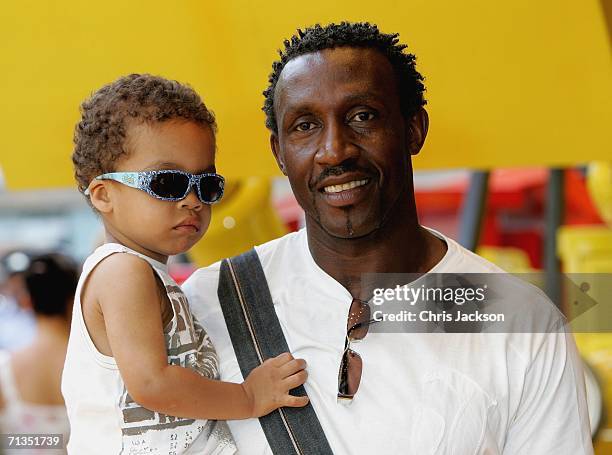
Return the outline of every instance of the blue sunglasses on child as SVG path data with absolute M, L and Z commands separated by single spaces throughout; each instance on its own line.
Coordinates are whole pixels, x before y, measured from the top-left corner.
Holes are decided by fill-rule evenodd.
M 158 199 L 166 201 L 179 201 L 185 198 L 194 186 L 199 199 L 204 204 L 214 204 L 222 198 L 224 190 L 224 179 L 221 175 L 214 173 L 207 173 L 195 175 L 179 170 L 156 170 L 154 171 L 128 172 L 115 172 L 99 175 L 93 180 L 113 180 L 133 188 L 139 189 Z M 87 197 L 90 193 L 89 187 L 83 192 Z

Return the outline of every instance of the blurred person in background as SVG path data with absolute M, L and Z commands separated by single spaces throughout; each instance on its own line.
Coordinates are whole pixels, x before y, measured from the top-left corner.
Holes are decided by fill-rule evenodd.
M 35 318 L 30 308 L 28 295 L 23 284 L 23 273 L 29 265 L 32 255 L 22 251 L 11 251 L 0 257 L 0 350 L 14 350 L 28 345 L 34 338 L 36 330 Z
M 54 434 L 63 434 L 65 445 L 69 431 L 69 426 L 63 399 L 60 390 L 60 381 L 65 357 L 70 325 L 70 317 L 78 276 L 77 267 L 67 258 L 58 254 L 46 254 L 33 258 L 25 271 L 14 277 L 13 291 L 17 290 L 24 305 L 29 306 L 35 315 L 37 328 L 35 337 L 30 344 L 12 352 L 0 351 L 0 433 L 16 434 L 23 433 Z M 53 453 L 47 448 L 43 453 Z M 21 285 L 22 289 L 16 289 Z

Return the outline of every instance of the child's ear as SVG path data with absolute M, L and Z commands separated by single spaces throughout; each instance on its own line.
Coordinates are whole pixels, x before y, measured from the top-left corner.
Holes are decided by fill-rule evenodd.
M 286 176 L 287 174 L 285 164 L 283 158 L 280 153 L 280 149 L 278 137 L 275 133 L 271 133 L 270 138 L 270 146 L 279 167 L 282 173 Z
M 100 213 L 110 213 L 112 210 L 112 200 L 110 194 L 106 185 L 104 181 L 95 180 L 90 187 L 90 193 L 89 197 L 92 204 Z

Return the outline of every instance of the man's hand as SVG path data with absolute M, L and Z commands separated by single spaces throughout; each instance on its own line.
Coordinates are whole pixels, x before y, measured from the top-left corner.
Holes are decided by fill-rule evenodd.
M 290 395 L 289 390 L 304 384 L 307 378 L 306 363 L 303 359 L 296 359 L 289 353 L 283 353 L 276 357 L 269 359 L 250 373 L 242 385 L 251 404 L 252 417 L 260 417 L 267 414 L 280 407 L 303 407 L 309 402 L 308 397 L 304 396 L 299 397 Z

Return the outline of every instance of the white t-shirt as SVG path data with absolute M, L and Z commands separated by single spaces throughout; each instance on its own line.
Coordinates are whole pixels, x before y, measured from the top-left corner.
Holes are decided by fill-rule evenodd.
M 166 265 L 119 244 L 108 243 L 99 247 L 85 262 L 76 291 L 68 346 L 61 386 L 70 422 L 71 434 L 67 448 L 70 455 L 142 455 L 146 454 L 167 455 L 232 455 L 237 451 L 225 421 L 201 420 L 177 417 L 146 409 L 131 398 L 122 378 L 115 359 L 99 352 L 89 335 L 81 309 L 81 293 L 89 275 L 100 261 L 113 254 L 120 253 L 134 254 L 147 261 L 165 287 L 173 312 L 173 318 L 163 330 L 169 364 L 189 368 L 210 379 L 218 379 L 219 374 L 216 354 L 208 336 L 189 310 L 184 294 L 167 272 Z
M 380 454 L 584 455 L 593 453 L 585 398 L 582 368 L 572 336 L 563 331 L 555 333 L 368 333 L 364 340 L 351 346 L 363 359 L 362 377 L 358 392 L 349 406 L 337 401 L 339 368 L 345 344 L 347 317 L 352 298 L 349 292 L 316 264 L 308 248 L 306 230 L 301 230 L 257 247 L 281 326 L 292 354 L 307 361 L 309 375 L 305 387 L 332 449 L 337 455 Z M 220 263 L 193 273 L 183 286 L 195 316 L 202 322 L 217 349 L 222 380 L 239 382 L 243 379 L 217 297 Z M 447 242 L 448 252 L 430 272 L 447 273 L 475 273 L 504 272 L 496 266 L 462 247 L 451 239 L 432 231 Z M 244 454 L 271 454 L 258 419 L 228 422 L 240 452 Z M 522 285 L 533 305 L 551 305 L 542 294 Z M 559 316 L 555 311 L 541 312 L 552 319 Z

